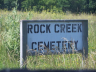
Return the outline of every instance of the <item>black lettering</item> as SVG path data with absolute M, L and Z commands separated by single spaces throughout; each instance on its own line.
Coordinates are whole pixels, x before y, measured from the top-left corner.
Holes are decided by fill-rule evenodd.
M 62 48 L 67 49 L 66 45 L 67 41 L 62 41 Z
M 34 26 L 34 33 L 39 33 L 39 26 L 40 25 L 36 24 Z
M 76 32 L 76 25 L 78 24 L 72 24 L 72 32 Z
M 61 41 L 56 41 L 57 44 L 58 42 L 58 49 L 60 52 L 60 45 Z
M 72 41 L 68 41 L 68 49 L 70 49 L 71 48 L 72 50 Z
M 52 46 L 55 46 L 51 43 L 55 43 L 55 41 L 50 41 L 50 50 L 52 50 Z
M 78 24 L 78 32 L 82 32 L 82 28 L 81 30 L 82 24 Z
M 49 33 L 51 33 L 50 28 L 50 24 L 48 25 L 46 25 L 46 32 L 47 34 L 49 30 Z
M 56 30 L 56 26 L 60 27 L 59 26 L 59 24 L 55 24 L 55 25 L 54 29 L 56 34 L 57 32 L 58 34 L 59 30 Z
M 65 25 L 63 24 L 60 25 L 61 31 L 60 29 L 61 33 L 64 32 L 65 34 L 65 30 L 63 29 L 65 29 Z
M 71 48 L 72 49 L 74 42 L 75 44 L 75 49 L 77 49 L 77 46 L 78 40 L 76 41 L 72 42 L 74 41 L 69 41 L 68 44 L 68 48 Z
M 32 49 L 33 49 L 33 44 L 37 45 L 35 44 L 38 44 L 36 42 L 32 42 Z M 34 48 L 34 49 L 38 49 L 36 48 Z
M 44 41 L 44 49 L 49 48 L 49 41 L 47 45 Z
M 66 24 L 66 32 L 70 32 L 69 33 L 72 31 L 69 31 L 71 24 Z
M 78 41 L 79 40 L 75 41 L 75 47 L 77 51 L 77 45 Z
M 70 49 L 70 41 L 68 41 L 68 49 Z
M 33 26 L 32 25 L 28 25 L 28 33 L 31 32 L 32 34 L 32 30 Z
M 41 42 L 38 42 L 38 51 L 40 47 L 44 47 L 40 44 L 43 44 L 42 40 Z
M 44 29 L 42 32 L 42 27 L 45 27 L 45 25 L 40 25 L 40 31 L 41 33 L 45 33 Z

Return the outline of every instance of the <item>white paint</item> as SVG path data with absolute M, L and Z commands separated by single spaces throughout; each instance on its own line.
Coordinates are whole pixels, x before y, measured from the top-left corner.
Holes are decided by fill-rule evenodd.
M 77 50 L 82 50 L 82 32 L 76 32 L 66 33 L 66 29 L 65 32 L 64 34 L 64 32 L 62 33 L 58 32 L 60 33 L 55 33 L 54 30 L 54 25 L 56 24 L 60 24 L 58 25 L 62 24 L 66 24 L 65 25 L 69 24 L 73 25 L 71 24 L 82 24 L 82 22 L 46 22 L 48 23 L 44 22 L 31 22 L 33 23 L 29 22 L 31 23 L 27 23 L 27 31 L 28 29 L 28 25 L 34 25 L 38 24 L 40 26 L 42 24 L 47 25 L 45 24 L 50 24 L 50 29 L 51 33 L 40 33 L 40 30 L 39 33 L 35 33 L 34 34 L 34 30 L 32 30 L 33 33 L 27 33 L 27 40 L 28 50 L 31 49 L 32 49 L 32 43 L 33 42 L 37 42 L 42 41 L 47 43 L 49 40 L 49 42 L 52 41 L 56 41 L 54 42 L 58 41 L 62 41 L 61 42 L 66 40 L 64 39 L 62 39 L 62 37 L 67 39 L 69 41 L 77 41 L 78 40 L 77 46 Z M 62 45 L 60 42 L 60 52 L 62 52 Z M 46 27 L 42 27 L 42 30 L 46 30 Z M 36 48 L 39 46 L 34 44 L 34 46 L 33 47 Z M 59 45 L 56 43 L 54 43 L 55 47 Z M 56 29 L 59 30 L 61 29 L 57 26 Z M 75 30 L 79 29 L 78 28 L 77 26 Z M 71 31 L 73 30 L 71 29 L 73 28 L 69 29 Z M 81 28 L 82 30 L 82 25 Z M 71 27 L 73 26 L 69 26 Z M 38 49 L 37 50 L 38 52 Z
M 22 68 L 23 62 L 23 40 L 22 42 L 23 38 L 22 40 L 23 36 L 22 38 L 23 33 L 22 28 L 22 21 L 20 21 L 20 68 Z

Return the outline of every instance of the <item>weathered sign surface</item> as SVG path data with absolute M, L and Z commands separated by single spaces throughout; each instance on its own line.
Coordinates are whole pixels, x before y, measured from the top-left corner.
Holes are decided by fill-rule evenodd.
M 39 53 L 37 54 L 42 54 L 59 53 L 66 53 L 74 51 L 74 52 L 77 51 L 77 52 L 80 51 L 82 52 L 83 48 L 84 48 L 86 52 L 85 53 L 87 56 L 88 52 L 88 43 L 87 39 L 88 35 L 88 20 L 22 20 L 20 26 L 20 56 L 21 60 L 22 58 L 24 59 L 26 55 L 26 51 L 28 53 L 34 54 Z M 21 63 L 22 65 L 22 62 Z

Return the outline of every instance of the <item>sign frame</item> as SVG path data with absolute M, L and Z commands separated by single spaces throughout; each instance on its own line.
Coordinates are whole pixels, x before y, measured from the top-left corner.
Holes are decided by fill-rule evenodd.
M 88 20 L 21 20 L 20 23 L 20 67 L 21 69 L 24 65 L 24 62 L 26 62 L 27 50 L 27 24 L 31 22 L 31 23 L 34 22 L 82 22 L 82 36 L 83 44 L 82 42 L 83 46 L 83 47 L 81 51 L 77 51 L 81 53 L 82 53 L 83 57 L 86 58 L 88 57 Z

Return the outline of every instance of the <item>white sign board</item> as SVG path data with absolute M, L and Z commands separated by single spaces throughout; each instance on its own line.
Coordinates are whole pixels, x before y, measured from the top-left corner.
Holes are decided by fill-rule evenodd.
M 22 22 L 21 20 L 20 29 L 20 54 L 21 58 L 24 58 L 26 55 L 26 51 L 31 53 L 33 54 L 37 52 L 42 54 L 51 53 L 59 53 L 72 52 L 72 50 L 77 51 L 83 50 L 83 46 L 87 51 L 86 53 L 88 53 L 88 44 L 87 39 L 88 35 L 88 20 L 23 20 Z M 85 43 L 86 41 L 87 43 Z
M 78 50 L 82 50 L 82 22 L 46 22 L 48 23 L 44 22 L 35 22 L 31 23 L 28 23 L 27 26 L 27 33 L 28 31 L 27 36 L 28 49 L 36 50 L 39 51 L 37 50 L 41 51 L 40 50 L 43 52 L 47 52 L 45 51 L 49 49 L 51 52 L 55 51 L 64 52 L 64 48 L 66 48 L 66 52 L 67 51 L 71 49 L 72 51 L 72 47 L 73 45 L 75 49 Z

